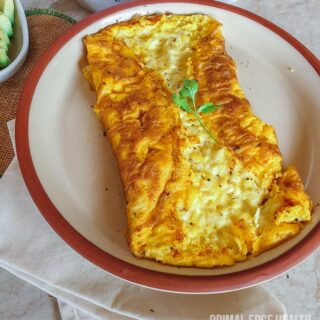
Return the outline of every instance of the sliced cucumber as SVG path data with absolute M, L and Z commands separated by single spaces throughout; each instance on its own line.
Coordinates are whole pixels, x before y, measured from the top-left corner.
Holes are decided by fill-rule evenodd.
M 9 48 L 8 45 L 6 43 L 0 40 L 0 49 L 4 49 L 7 53 Z
M 10 41 L 8 37 L 0 27 L 0 48 L 4 48 L 6 51 L 7 52 L 10 46 Z
M 9 19 L 12 25 L 13 25 L 14 21 L 14 1 L 12 0 L 0 0 L 0 9 Z
M 13 29 L 10 21 L 8 17 L 2 13 L 0 13 L 0 28 L 6 33 L 9 38 L 11 38 L 13 34 Z
M 0 26 L 0 42 L 2 41 L 6 43 L 7 46 L 11 45 L 10 44 L 10 40 L 7 35 Z
M 9 57 L 7 55 L 6 51 L 2 48 L 0 48 L 0 69 L 1 69 L 7 66 L 8 64 L 9 66 L 10 61 Z

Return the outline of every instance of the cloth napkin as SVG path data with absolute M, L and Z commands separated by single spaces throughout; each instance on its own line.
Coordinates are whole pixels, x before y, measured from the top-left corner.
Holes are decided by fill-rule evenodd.
M 210 315 L 225 314 L 242 314 L 245 320 L 250 314 L 265 314 L 270 315 L 285 314 L 285 309 L 281 302 L 269 292 L 259 286 L 230 293 L 197 295 L 187 294 L 178 294 L 163 292 L 137 286 L 117 278 L 89 262 L 68 246 L 51 228 L 43 218 L 30 197 L 22 178 L 16 157 L 0 180 L 0 266 L 18 277 L 23 279 L 46 292 L 58 298 L 62 318 L 70 320 L 77 319 L 172 319 L 210 319 Z M 14 120 L 8 124 L 11 139 L 14 140 Z

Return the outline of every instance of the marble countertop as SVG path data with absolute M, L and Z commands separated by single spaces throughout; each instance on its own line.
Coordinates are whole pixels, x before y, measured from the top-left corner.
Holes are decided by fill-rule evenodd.
M 239 0 L 234 4 L 262 16 L 286 30 L 299 40 L 318 57 L 320 57 L 320 25 L 319 21 L 320 11 L 320 5 L 319 0 Z M 310 315 L 312 320 L 319 320 L 320 310 L 320 249 L 299 265 L 288 272 L 262 285 L 273 293 L 286 306 L 288 314 L 293 315 L 303 314 Z M 56 300 L 42 291 L 19 279 L 0 268 L 0 319 L 13 320 L 21 319 L 26 320 L 51 319 L 56 320 L 60 318 Z M 58 10 L 79 20 L 87 16 L 89 12 L 79 6 L 75 0 L 21 0 L 24 8 L 49 7 Z

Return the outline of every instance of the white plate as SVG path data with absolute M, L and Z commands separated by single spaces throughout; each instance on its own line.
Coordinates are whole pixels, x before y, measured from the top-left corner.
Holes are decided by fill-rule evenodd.
M 201 13 L 207 14 L 223 23 L 223 33 L 225 37 L 227 51 L 237 63 L 239 81 L 252 107 L 254 113 L 276 129 L 285 164 L 294 164 L 298 169 L 310 195 L 316 203 L 320 198 L 320 153 L 318 148 L 320 137 L 320 79 L 317 72 L 299 51 L 277 34 L 259 23 L 239 14 L 220 8 L 204 5 L 188 3 L 164 3 L 143 5 L 123 10 L 98 19 L 75 34 L 53 57 L 44 70 L 36 87 L 31 104 L 28 124 L 30 151 L 34 168 L 42 186 L 55 207 L 74 229 L 96 246 L 115 257 L 134 265 L 161 272 L 184 275 L 219 275 L 232 273 L 258 266 L 279 256 L 304 238 L 319 222 L 319 211 L 315 212 L 312 220 L 298 236 L 282 245 L 257 257 L 231 267 L 210 269 L 180 268 L 165 266 L 155 262 L 135 258 L 131 253 L 125 239 L 126 224 L 124 199 L 122 193 L 122 187 L 112 150 L 98 120 L 90 107 L 95 101 L 95 94 L 90 89 L 82 75 L 80 65 L 84 56 L 83 37 L 115 22 L 129 19 L 135 14 L 147 14 L 155 12 L 171 12 L 180 14 Z

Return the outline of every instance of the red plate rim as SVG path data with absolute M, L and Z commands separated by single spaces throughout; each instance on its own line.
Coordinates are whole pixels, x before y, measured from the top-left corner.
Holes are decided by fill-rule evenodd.
M 75 25 L 58 39 L 46 52 L 33 69 L 27 80 L 18 105 L 16 120 L 16 141 L 17 155 L 23 178 L 31 196 L 40 212 L 49 224 L 62 239 L 77 252 L 96 265 L 114 275 L 133 283 L 156 289 L 184 293 L 209 293 L 231 291 L 255 285 L 275 277 L 288 270 L 303 260 L 320 246 L 320 239 L 319 234 L 320 222 L 313 229 L 302 241 L 280 256 L 259 266 L 246 270 L 224 275 L 202 276 L 193 276 L 170 274 L 149 270 L 130 264 L 115 257 L 100 249 L 85 238 L 67 222 L 48 197 L 38 177 L 33 163 L 29 146 L 29 139 L 28 122 L 32 99 L 39 80 L 47 65 L 59 50 L 74 36 L 89 25 L 106 16 L 126 9 L 142 5 L 161 3 L 191 3 L 210 6 L 223 9 L 246 17 L 266 27 L 291 44 L 295 49 L 299 51 L 320 76 L 320 62 L 313 53 L 287 32 L 265 19 L 244 9 L 214 1 L 202 0 L 151 0 L 147 1 L 140 0 L 119 5 L 91 15 Z

